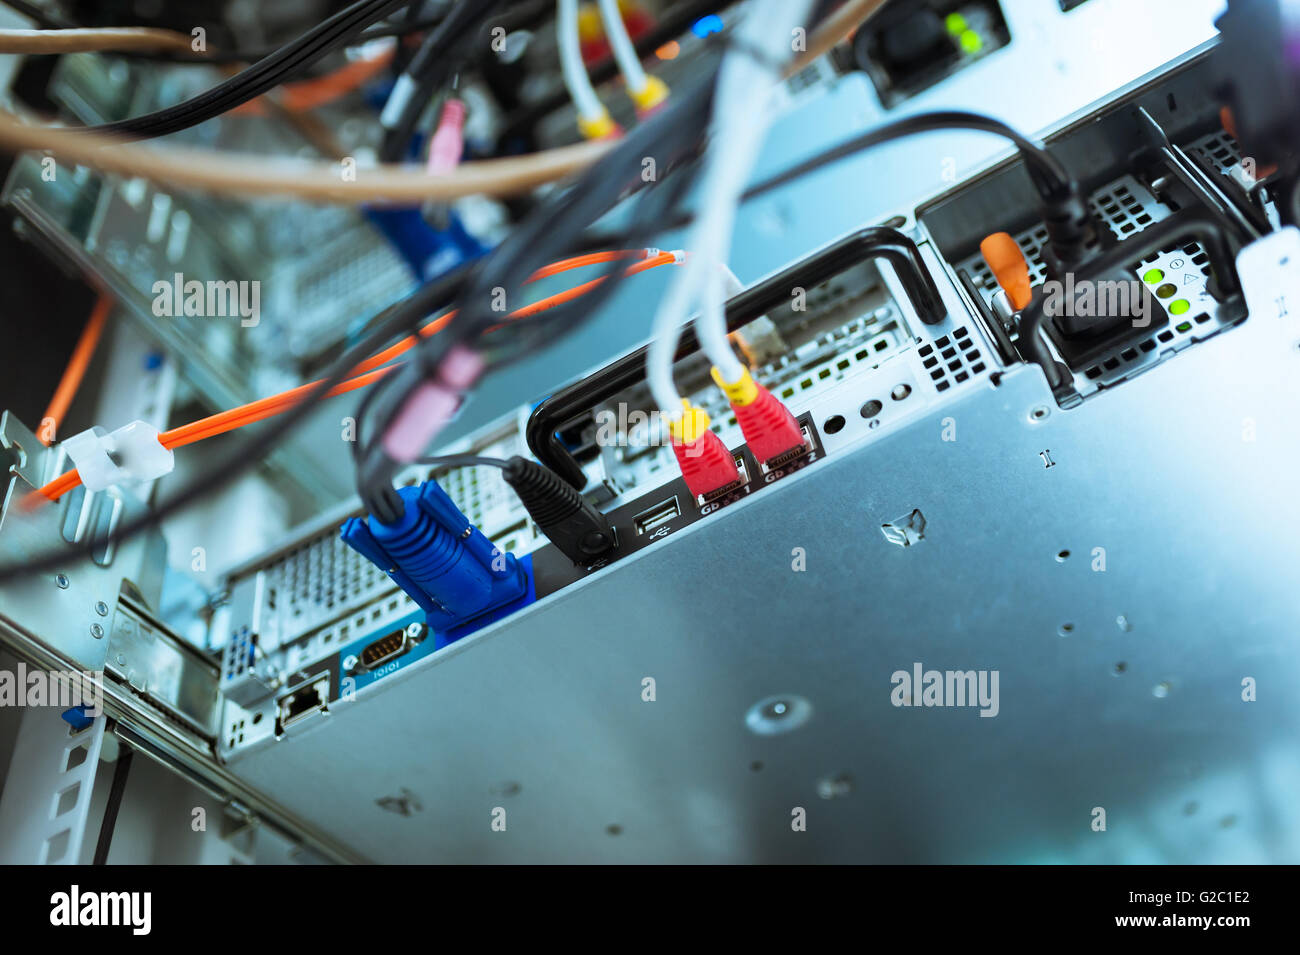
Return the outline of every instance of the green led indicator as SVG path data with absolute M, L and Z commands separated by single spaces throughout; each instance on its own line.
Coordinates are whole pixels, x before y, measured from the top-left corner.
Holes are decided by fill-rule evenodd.
M 972 30 L 968 29 L 960 33 L 959 40 L 961 48 L 968 54 L 974 54 L 980 52 L 983 46 L 983 42 L 979 35 Z
M 1185 299 L 1180 299 L 1171 303 L 1169 309 L 1171 314 L 1176 315 L 1180 315 L 1186 313 L 1190 308 L 1190 302 Z
M 967 30 L 967 24 L 963 16 L 959 12 L 954 12 L 947 15 L 945 19 L 945 26 L 949 33 L 954 36 L 958 36 Z
M 1189 322 L 1184 322 L 1176 326 L 1176 330 L 1181 333 L 1185 333 L 1190 330 L 1192 326 Z
M 1143 275 L 1143 281 L 1149 284 L 1155 284 L 1161 281 L 1164 277 L 1164 272 L 1160 269 L 1156 268 L 1152 268 Z

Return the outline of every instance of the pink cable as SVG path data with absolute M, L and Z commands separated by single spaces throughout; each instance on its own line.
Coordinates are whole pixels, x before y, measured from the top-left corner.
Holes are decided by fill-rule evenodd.
M 478 354 L 458 344 L 448 352 L 439 368 L 439 378 L 422 383 L 405 401 L 383 438 L 384 451 L 394 460 L 408 463 L 415 460 L 456 413 L 463 395 L 483 371 L 484 363 Z
M 436 130 L 431 138 L 426 169 L 429 175 L 442 175 L 450 172 L 456 168 L 460 162 L 464 146 L 463 132 L 467 109 L 465 102 L 455 98 L 450 98 L 445 101 Z

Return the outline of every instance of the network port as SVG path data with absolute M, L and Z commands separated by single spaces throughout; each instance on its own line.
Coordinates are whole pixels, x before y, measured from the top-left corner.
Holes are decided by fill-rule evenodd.
M 749 483 L 748 469 L 742 456 L 736 455 L 735 462 L 738 474 L 738 479 L 701 495 L 697 499 L 697 503 L 702 506 L 717 500 L 743 487 Z
M 763 463 L 762 468 L 765 473 L 782 468 L 784 466 L 809 454 L 813 447 L 813 441 L 807 425 L 801 425 L 801 431 L 803 442 L 776 456 Z
M 314 715 L 327 712 L 330 690 L 330 676 L 328 672 L 322 672 L 314 676 L 277 701 L 277 735 L 281 735 Z

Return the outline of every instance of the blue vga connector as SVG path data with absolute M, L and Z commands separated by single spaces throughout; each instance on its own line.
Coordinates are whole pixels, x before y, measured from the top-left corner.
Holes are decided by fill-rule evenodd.
M 387 573 L 426 614 L 426 621 L 442 646 L 535 600 L 528 558 L 522 561 L 496 547 L 458 509 L 443 489 L 433 480 L 416 487 L 399 488 L 397 492 L 405 506 L 403 515 L 390 526 L 372 517 L 347 519 L 341 530 L 341 539 Z

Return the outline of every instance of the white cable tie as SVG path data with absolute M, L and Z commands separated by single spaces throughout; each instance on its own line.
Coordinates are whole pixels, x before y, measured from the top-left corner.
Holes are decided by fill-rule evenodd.
M 94 427 L 63 440 L 63 447 L 75 466 L 82 483 L 88 491 L 99 491 L 117 484 L 151 481 L 172 471 L 174 467 L 174 453 L 160 443 L 158 429 L 146 421 L 136 420 L 108 434 L 102 427 Z

